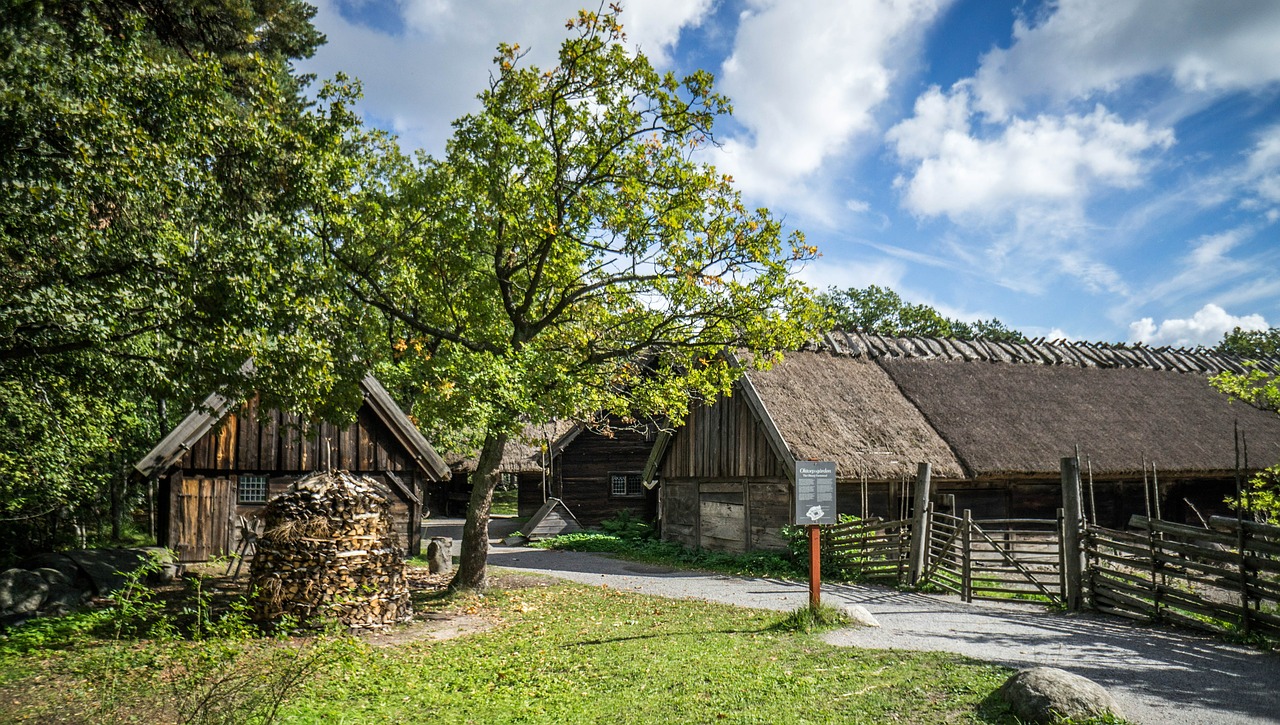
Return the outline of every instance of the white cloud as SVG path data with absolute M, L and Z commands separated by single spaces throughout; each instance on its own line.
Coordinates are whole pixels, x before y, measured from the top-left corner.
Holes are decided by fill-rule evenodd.
M 968 89 L 962 86 L 947 94 L 935 87 L 923 94 L 915 103 L 915 115 L 892 128 L 885 137 L 911 171 L 899 181 L 904 189 L 904 206 L 922 216 L 947 216 L 957 222 L 998 221 L 1012 212 L 1075 212 L 1098 186 L 1125 188 L 1139 184 L 1147 168 L 1145 152 L 1169 147 L 1174 142 L 1171 130 L 1150 128 L 1145 122 L 1127 123 L 1100 106 L 1087 115 L 1039 116 L 1029 119 L 1016 118 L 986 137 L 971 129 L 972 114 Z
M 1131 323 L 1129 327 L 1130 341 L 1159 346 L 1166 345 L 1180 347 L 1217 345 L 1224 335 L 1237 327 L 1247 330 L 1264 330 L 1268 328 L 1266 320 L 1259 314 L 1236 316 L 1230 314 L 1216 304 L 1208 303 L 1187 319 L 1167 319 L 1157 325 L 1150 316 Z
M 360 107 L 367 119 L 401 134 L 403 145 L 440 153 L 451 133 L 450 122 L 479 108 L 475 96 L 486 87 L 498 43 L 517 43 L 528 52 L 524 62 L 546 68 L 554 64 L 561 41 L 568 35 L 564 23 L 583 7 L 581 0 L 543 0 L 535 3 L 510 0 L 402 0 L 394 7 L 404 31 L 394 35 L 351 22 L 337 11 L 341 0 L 313 0 L 318 10 L 314 25 L 330 39 L 313 58 L 300 64 L 302 70 L 326 79 L 341 71 L 363 80 L 366 96 Z M 641 48 L 656 65 L 663 64 L 681 29 L 699 24 L 711 7 L 713 0 L 644 0 L 625 10 L 621 18 L 631 46 Z
M 1249 154 L 1245 166 L 1246 183 L 1252 185 L 1254 192 L 1262 201 L 1273 204 L 1280 204 L 1280 124 L 1265 130 Z
M 807 265 L 798 273 L 798 277 L 815 290 L 822 291 L 832 286 L 839 289 L 862 288 L 871 285 L 876 285 L 897 290 L 906 272 L 906 266 L 897 260 L 854 261 L 843 261 L 837 262 L 826 259 L 819 259 Z
M 875 130 L 874 110 L 888 98 L 898 68 L 911 65 L 917 48 L 933 20 L 950 0 L 871 0 L 855 3 L 831 3 L 824 0 L 748 0 L 749 9 L 741 18 L 734 50 L 722 68 L 720 87 L 734 102 L 735 117 L 749 132 L 749 138 L 727 139 L 717 164 L 733 175 L 743 189 L 769 200 L 798 195 L 795 183 L 816 172 L 826 160 L 847 150 L 852 139 Z
M 1168 78 L 1183 91 L 1214 94 L 1254 88 L 1280 80 L 1280 4 L 1269 0 L 1247 0 L 1225 3 L 1220 0 L 1059 0 L 1043 17 L 1015 24 L 1013 45 L 1006 49 L 996 49 L 984 56 L 974 85 L 978 108 L 998 120 L 1018 111 L 1037 96 L 1062 102 L 1118 90 L 1128 81 L 1153 74 Z

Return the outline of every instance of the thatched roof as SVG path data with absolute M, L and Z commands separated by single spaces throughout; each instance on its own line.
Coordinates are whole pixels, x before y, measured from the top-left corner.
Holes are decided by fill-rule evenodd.
M 822 351 L 790 352 L 770 370 L 749 372 L 749 380 L 792 454 L 799 460 L 811 459 L 836 461 L 838 475 L 843 481 L 865 476 L 871 479 L 892 479 L 914 475 L 917 461 L 931 462 L 936 477 L 961 477 L 961 463 L 917 409 L 903 397 L 885 371 L 870 360 Z
M 1090 458 L 1095 473 L 1125 474 L 1142 471 L 1143 460 L 1154 462 L 1163 476 L 1230 472 L 1234 466 L 1233 426 L 1237 423 L 1247 440 L 1252 467 L 1280 461 L 1280 415 L 1232 400 L 1209 385 L 1209 374 L 1247 369 L 1242 359 L 1208 351 L 1041 341 L 1021 344 L 917 338 L 893 338 L 855 333 L 831 333 L 804 351 L 788 353 L 772 370 L 747 374 L 764 410 L 795 459 L 835 460 L 841 479 L 892 479 L 914 474 L 916 462 L 931 462 L 936 477 L 951 478 L 1013 474 L 1054 475 L 1061 457 L 1071 455 L 1076 445 Z M 1280 360 L 1262 360 L 1259 368 L 1280 372 Z
M 1141 471 L 1144 458 L 1163 471 L 1183 473 L 1230 471 L 1234 465 L 1233 426 L 1237 420 L 1248 440 L 1252 461 L 1270 463 L 1280 458 L 1280 415 L 1232 400 L 1212 387 L 1204 374 L 1137 368 L 1112 368 L 883 357 L 876 360 L 956 453 L 970 475 L 1056 472 L 1059 457 L 1071 455 L 1076 444 L 1092 461 L 1094 470 L 1116 473 Z
M 542 425 L 527 425 L 521 433 L 513 437 L 507 442 L 499 468 L 500 473 L 524 473 L 541 471 L 544 464 L 544 448 L 554 443 L 573 427 L 573 421 L 557 421 Z M 452 471 L 469 473 L 475 470 L 478 462 L 477 452 L 463 453 L 454 453 L 446 454 L 445 459 Z

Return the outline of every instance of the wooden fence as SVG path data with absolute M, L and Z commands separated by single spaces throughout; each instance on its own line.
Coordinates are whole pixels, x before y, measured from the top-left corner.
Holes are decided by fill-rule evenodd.
M 1167 622 L 1210 631 L 1280 636 L 1280 527 L 1214 516 L 1205 528 L 1134 515 L 1127 530 L 1105 529 L 1083 520 L 1078 459 L 1062 459 L 1064 506 L 1056 520 L 1023 519 L 973 520 L 967 509 L 960 517 L 934 512 L 932 504 L 926 504 L 929 470 L 923 465 L 917 483 L 916 510 L 911 518 L 890 522 L 861 521 L 824 528 L 824 549 L 845 575 L 865 580 L 885 580 L 900 584 L 929 584 L 970 599 L 1020 600 L 1059 603 L 1075 610 L 1086 605 L 1101 611 L 1144 621 Z
M 822 538 L 823 548 L 828 557 L 838 563 L 839 573 L 851 578 L 863 580 L 902 582 L 906 576 L 911 520 L 883 521 L 868 519 L 822 527 Z
M 966 599 L 1022 600 L 1042 602 L 1061 601 L 1063 589 L 1059 531 L 1061 520 L 1009 519 L 974 521 L 967 510 L 962 517 L 931 513 L 925 517 L 925 552 L 921 571 L 916 578 L 915 584 L 931 584 Z M 856 579 L 887 581 L 897 584 L 912 584 L 909 566 L 910 539 L 918 521 L 907 519 L 892 522 L 860 521 L 824 527 L 824 549 L 838 564 L 839 573 Z
M 1169 622 L 1216 632 L 1233 630 L 1247 635 L 1254 632 L 1280 637 L 1280 527 L 1215 517 L 1211 529 L 1134 516 L 1127 532 L 1086 525 L 1084 543 L 1087 560 L 1086 584 L 1091 606 L 1101 611 L 1146 621 Z

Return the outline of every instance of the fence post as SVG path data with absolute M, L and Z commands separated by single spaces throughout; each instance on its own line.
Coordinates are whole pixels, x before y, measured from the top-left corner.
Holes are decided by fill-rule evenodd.
M 915 483 L 912 534 L 911 542 L 909 584 L 917 585 L 925 567 L 925 561 L 927 550 L 928 520 L 928 503 L 930 498 L 931 466 L 929 462 L 920 462 L 918 466 L 917 477 Z
M 1061 543 L 1063 554 L 1064 602 L 1069 610 L 1078 611 L 1082 606 L 1083 554 L 1080 537 L 1082 525 L 1082 508 L 1079 463 L 1075 457 L 1062 457 L 1061 462 L 1061 478 L 1064 515 L 1063 532 Z
M 972 602 L 972 586 L 971 563 L 972 541 L 972 518 L 970 509 L 963 510 L 961 543 L 962 547 L 961 590 L 962 601 Z
M 1057 522 L 1057 534 L 1059 538 L 1059 565 L 1058 569 L 1059 577 L 1059 591 L 1061 596 L 1065 599 L 1067 588 L 1065 570 L 1066 572 L 1065 561 L 1066 550 L 1062 543 L 1065 538 L 1065 517 L 1063 508 L 1058 508 L 1056 512 Z

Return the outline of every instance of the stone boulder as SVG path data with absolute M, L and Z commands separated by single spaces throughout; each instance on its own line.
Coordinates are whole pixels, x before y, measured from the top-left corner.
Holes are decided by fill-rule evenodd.
M 995 694 L 1009 704 L 1012 714 L 1024 722 L 1039 723 L 1054 723 L 1062 719 L 1083 720 L 1111 715 L 1118 718 L 1123 716 L 1116 702 L 1104 688 L 1089 679 L 1057 668 L 1037 667 L 1020 671 L 1009 678 Z
M 854 626 L 865 627 L 880 627 L 881 625 L 875 618 L 866 608 L 858 604 L 846 603 L 841 605 L 842 610 L 849 618 Z
M 427 553 L 429 572 L 433 574 L 439 574 L 448 573 L 452 568 L 452 539 L 445 537 L 433 537 L 427 547 Z
M 38 611 L 48 595 L 50 584 L 37 572 L 15 568 L 0 572 L 0 616 L 19 615 L 30 615 Z

